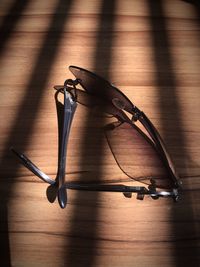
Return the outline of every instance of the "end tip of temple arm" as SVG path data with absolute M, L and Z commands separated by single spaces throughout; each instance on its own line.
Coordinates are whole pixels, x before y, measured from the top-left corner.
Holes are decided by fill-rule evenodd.
M 10 150 L 11 151 L 23 162 L 21 163 L 27 164 L 32 163 L 24 154 L 18 151 L 13 147 L 11 147 Z
M 36 165 L 27 158 L 23 153 L 19 152 L 12 147 L 11 146 L 10 151 L 11 151 L 17 156 L 23 165 L 27 168 L 33 173 L 41 179 L 46 182 L 50 184 L 55 184 L 55 181 L 53 180 L 39 169 Z
M 15 149 L 14 147 L 10 147 L 10 149 L 9 150 L 15 154 L 18 158 L 24 162 L 25 161 L 25 157 L 24 154 L 23 154 Z

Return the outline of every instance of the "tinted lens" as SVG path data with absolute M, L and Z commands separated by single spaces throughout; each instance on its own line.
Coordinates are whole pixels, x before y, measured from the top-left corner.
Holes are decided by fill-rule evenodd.
M 172 183 L 170 177 L 157 152 L 153 146 L 135 125 L 131 125 L 127 123 L 123 123 L 119 126 L 115 127 L 106 127 L 105 132 L 109 145 L 114 156 L 119 166 L 123 172 L 133 179 L 149 185 L 151 184 L 150 180 L 152 179 L 156 182 L 156 186 L 162 188 L 172 188 Z
M 72 92 L 73 90 L 71 92 L 74 97 L 76 93 L 77 101 L 77 102 L 81 104 L 90 108 L 98 108 L 99 111 L 103 113 L 107 113 L 115 116 L 121 121 L 129 121 L 129 119 L 123 111 L 115 107 L 115 105 L 104 99 L 95 95 L 89 93 L 89 94 L 82 90 L 76 88 L 76 92 Z M 63 92 L 64 86 L 54 86 L 54 89 L 58 90 L 62 90 L 60 91 Z
M 80 80 L 80 83 L 85 90 L 86 91 L 91 94 L 99 97 L 112 104 L 129 112 L 131 112 L 133 105 L 127 97 L 120 91 L 115 87 L 110 84 L 109 82 L 97 75 L 87 70 L 74 66 L 70 66 L 69 68 L 76 78 Z
M 129 119 L 123 111 L 118 109 L 111 103 L 103 99 L 96 96 L 94 96 L 83 91 L 78 89 L 76 89 L 77 99 L 78 103 L 79 103 L 88 107 L 94 108 L 98 108 L 99 111 L 103 113 L 107 113 L 115 116 L 119 118 L 119 120 L 124 121 L 130 120 Z

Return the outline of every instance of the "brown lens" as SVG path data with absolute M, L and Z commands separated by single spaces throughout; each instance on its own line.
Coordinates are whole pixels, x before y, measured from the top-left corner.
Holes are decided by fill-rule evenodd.
M 123 172 L 127 174 L 131 178 L 140 182 L 150 185 L 152 179 L 156 182 L 156 186 L 160 188 L 172 188 L 172 183 L 170 178 L 170 174 L 168 174 L 167 170 L 163 164 L 157 151 L 152 143 L 135 125 L 131 124 L 125 122 L 120 125 L 116 127 L 106 127 L 105 132 L 108 143 L 117 163 Z
M 98 108 L 99 112 L 103 113 L 107 113 L 113 115 L 119 119 L 121 121 L 125 121 L 129 120 L 129 119 L 123 111 L 117 108 L 111 103 L 103 99 L 96 96 L 94 96 L 85 92 L 85 91 L 78 89 L 76 89 L 77 98 L 77 102 L 81 104 L 90 108 Z
M 81 85 L 84 89 L 87 92 L 92 95 L 99 97 L 104 100 L 111 104 L 116 103 L 120 103 L 120 106 L 123 106 L 123 109 L 129 112 L 131 112 L 133 108 L 133 105 L 129 99 L 118 89 L 112 85 L 106 80 L 99 76 L 85 69 L 74 66 L 70 66 L 69 68 L 76 78 L 79 79 Z M 119 108 L 118 105 L 117 108 Z M 114 103 L 113 101 L 114 98 Z

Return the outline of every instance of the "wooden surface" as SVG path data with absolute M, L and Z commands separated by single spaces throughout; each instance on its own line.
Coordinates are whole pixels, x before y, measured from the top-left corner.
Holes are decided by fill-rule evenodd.
M 161 267 L 200 266 L 199 256 L 200 166 L 199 160 L 200 156 L 200 125 L 199 121 L 200 113 L 200 75 L 200 8 L 197 2 L 176 0 L 167 1 L 121 0 L 94 0 L 50 0 L 46 1 L 36 0 L 1 0 L 0 5 L 0 86 L 1 90 L 0 111 L 1 172 L 0 187 L 0 226 L 1 266 L 57 267 L 62 266 L 113 267 L 148 266 Z M 47 185 L 33 175 L 19 163 L 9 151 L 9 146 L 14 146 L 28 155 L 32 161 L 51 177 L 55 177 L 57 161 L 57 121 L 53 86 L 73 77 L 68 69 L 68 65 L 75 65 L 89 69 L 107 78 L 123 91 L 131 100 L 147 114 L 159 130 L 165 141 L 183 182 L 183 190 L 181 202 L 175 204 L 169 199 L 154 200 L 148 197 L 143 201 L 138 201 L 134 196 L 129 199 L 118 193 L 99 193 L 68 191 L 68 207 L 64 211 L 59 208 L 57 201 L 53 204 L 48 202 L 46 196 Z M 122 182 L 131 185 L 135 184 L 118 167 L 99 128 L 106 122 L 106 118 L 97 115 L 79 105 L 75 118 L 69 144 L 66 176 L 69 181 L 111 181 Z

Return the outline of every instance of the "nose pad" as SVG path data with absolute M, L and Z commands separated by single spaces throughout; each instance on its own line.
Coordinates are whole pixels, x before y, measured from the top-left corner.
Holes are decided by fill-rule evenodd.
M 112 101 L 113 105 L 117 108 L 121 110 L 121 109 L 125 109 L 125 105 L 126 106 L 124 102 L 118 98 L 113 98 Z

